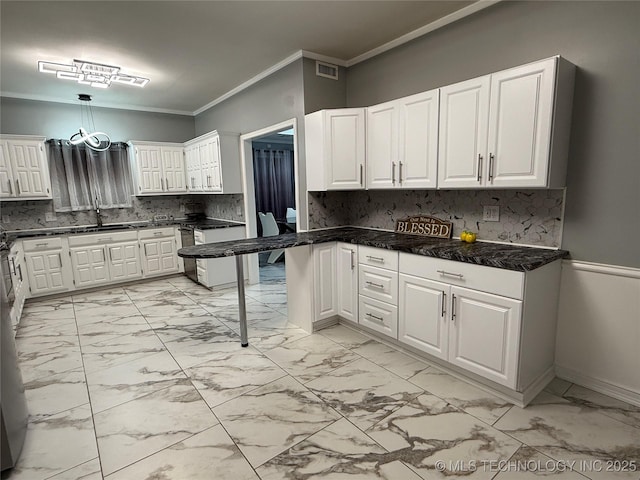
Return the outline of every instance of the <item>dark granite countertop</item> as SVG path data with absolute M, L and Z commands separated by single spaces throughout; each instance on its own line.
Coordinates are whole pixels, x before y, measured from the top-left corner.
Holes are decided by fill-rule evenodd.
M 2 233 L 6 236 L 0 243 L 0 250 L 5 249 L 9 249 L 15 240 L 34 237 L 67 235 L 72 234 L 97 233 L 111 231 L 117 231 L 136 230 L 146 228 L 155 228 L 167 226 L 192 226 L 197 229 L 204 229 L 227 228 L 231 227 L 244 226 L 244 223 L 219 219 L 204 218 L 195 220 L 185 219 L 177 219 L 162 221 L 146 221 L 111 224 L 104 224 L 101 228 L 95 225 L 73 226 L 54 228 L 50 228 L 8 231 Z
M 400 251 L 420 255 L 517 271 L 530 271 L 568 255 L 568 251 L 484 242 L 469 244 L 456 240 L 440 239 L 355 227 L 342 228 L 317 230 L 308 232 L 284 234 L 279 236 L 255 238 L 213 243 L 183 248 L 178 251 L 178 256 L 194 258 L 215 258 L 253 253 L 291 247 L 336 241 Z

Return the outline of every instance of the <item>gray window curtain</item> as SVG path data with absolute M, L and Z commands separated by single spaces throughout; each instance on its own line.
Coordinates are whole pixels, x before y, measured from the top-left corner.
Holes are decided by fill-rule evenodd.
M 285 150 L 253 149 L 254 182 L 257 212 L 272 212 L 276 219 L 285 219 L 287 207 L 295 208 L 295 188 L 293 151 Z
M 131 207 L 132 184 L 127 145 L 123 143 L 113 143 L 109 149 L 103 152 L 97 152 L 83 145 L 72 146 L 67 140 L 48 140 L 48 155 L 51 177 L 54 207 L 57 212 L 64 212 L 94 209 L 96 205 L 102 208 L 127 208 Z

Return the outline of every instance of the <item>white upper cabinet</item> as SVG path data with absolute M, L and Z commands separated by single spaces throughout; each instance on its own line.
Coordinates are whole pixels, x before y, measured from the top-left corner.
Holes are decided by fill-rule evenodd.
M 409 189 L 426 188 L 436 188 L 437 174 L 439 90 L 433 90 L 367 108 L 367 189 L 405 188 Z
M 242 188 L 240 168 L 239 139 L 238 135 L 213 131 L 185 143 L 187 170 L 187 182 L 190 192 L 197 193 L 242 193 Z
M 365 108 L 350 108 L 348 109 L 321 110 L 305 116 L 305 142 L 307 177 L 308 191 L 345 190 L 365 189 Z
M 184 147 L 180 144 L 141 142 L 131 142 L 133 157 L 133 163 L 137 184 L 137 195 L 185 193 L 187 189 L 185 178 L 186 174 L 184 155 Z
M 441 88 L 441 101 L 439 139 L 440 157 L 438 172 L 438 188 L 457 187 L 476 187 L 482 185 L 482 170 L 487 142 L 490 76 L 485 76 Z
M 0 141 L 0 197 L 4 200 L 47 199 L 52 199 L 48 163 L 43 137 L 18 136 L 1 136 Z
M 559 56 L 441 88 L 442 100 L 440 118 L 440 155 L 438 187 L 443 188 L 534 188 L 538 187 L 559 188 L 565 184 L 575 67 Z

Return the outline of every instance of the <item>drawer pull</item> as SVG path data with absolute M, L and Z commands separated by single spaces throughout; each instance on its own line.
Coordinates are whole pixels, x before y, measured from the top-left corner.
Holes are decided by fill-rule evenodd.
M 370 260 L 376 261 L 382 263 L 386 262 L 385 261 L 384 258 L 380 257 L 373 256 L 367 255 L 366 258 Z
M 38 247 L 47 247 L 49 245 L 48 242 L 43 242 L 41 243 L 36 243 L 35 246 Z
M 104 238 L 98 239 L 99 242 L 109 242 L 113 241 L 113 238 L 111 237 L 106 237 Z
M 443 270 L 437 270 L 437 273 L 441 274 L 439 275 L 456 277 L 460 279 L 461 279 L 465 276 L 463 274 L 455 273 L 448 272 Z
M 370 286 L 376 287 L 382 289 L 386 288 L 384 286 L 384 285 L 376 283 L 370 281 L 366 281 L 365 283 Z
M 376 316 L 370 313 L 366 313 L 366 317 L 367 316 L 371 318 L 375 319 L 381 322 L 384 322 L 384 319 L 381 317 Z
M 154 236 L 162 236 L 163 234 L 163 232 L 154 232 Z

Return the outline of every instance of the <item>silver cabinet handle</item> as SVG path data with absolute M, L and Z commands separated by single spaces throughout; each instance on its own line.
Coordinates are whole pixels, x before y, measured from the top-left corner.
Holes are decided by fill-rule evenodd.
M 482 160 L 483 158 L 481 154 L 478 154 L 478 166 L 477 181 L 481 181 L 482 176 L 481 174 L 482 164 Z
M 363 168 L 364 168 L 363 164 L 360 164 L 360 184 L 362 187 L 363 183 Z
M 350 251 L 351 266 L 351 270 L 354 270 L 355 266 L 355 251 L 353 250 Z
M 161 231 L 157 232 L 154 232 L 154 236 L 162 236 L 163 234 L 163 232 L 159 232 Z
M 382 289 L 386 288 L 384 286 L 384 285 L 376 283 L 370 281 L 366 281 L 365 283 L 370 286 L 376 287 Z
M 163 191 L 165 190 L 164 185 L 164 179 L 161 178 L 161 190 Z
M 59 261 L 61 268 L 62 266 L 62 260 L 61 255 L 62 254 L 58 253 Z
M 370 313 L 366 313 L 366 317 L 367 316 L 371 318 L 375 319 L 381 322 L 384 322 L 384 319 L 381 317 L 376 316 Z
M 462 274 L 449 272 L 442 270 L 436 270 L 440 275 L 447 276 L 457 277 L 457 278 L 461 279 L 465 276 Z
M 492 181 L 494 177 L 493 172 L 494 163 L 495 157 L 494 155 L 490 153 L 489 158 L 489 170 L 488 177 L 489 181 Z
M 48 246 L 48 242 L 45 242 L 41 243 L 36 243 L 36 247 L 46 247 Z
M 23 278 L 21 265 L 20 263 L 17 268 L 18 268 L 20 281 L 21 283 L 23 280 Z
M 109 258 L 109 263 L 113 263 L 112 255 L 111 250 L 111 248 L 106 249 L 108 250 Z
M 13 195 L 13 188 L 11 180 L 9 178 L 8 183 L 9 188 L 10 192 L 10 195 Z
M 395 175 L 396 163 L 394 162 L 392 162 L 392 184 L 395 184 Z
M 106 257 L 104 248 L 101 250 L 103 259 L 103 263 L 106 263 Z
M 455 294 L 452 294 L 452 312 L 451 321 L 454 322 L 455 322 L 456 314 L 455 308 L 456 302 L 455 304 L 456 300 Z
M 111 237 L 104 237 L 106 238 L 102 238 L 98 239 L 98 242 L 109 242 L 113 241 L 113 238 Z
M 171 190 L 170 189 L 169 186 L 168 177 L 165 177 L 165 183 L 167 191 Z
M 403 163 L 401 162 L 399 162 L 399 183 L 402 184 L 402 171 Z
M 16 184 L 17 195 L 20 195 L 21 193 L 20 185 L 19 184 L 19 180 L 17 179 L 15 180 Z
M 443 290 L 442 294 L 443 296 L 442 300 L 441 317 L 445 318 L 446 309 L 445 304 L 446 306 L 446 298 L 447 296 L 445 292 Z
M 385 261 L 384 258 L 380 257 L 373 256 L 367 255 L 366 258 L 370 260 L 376 261 L 382 263 L 386 262 Z

